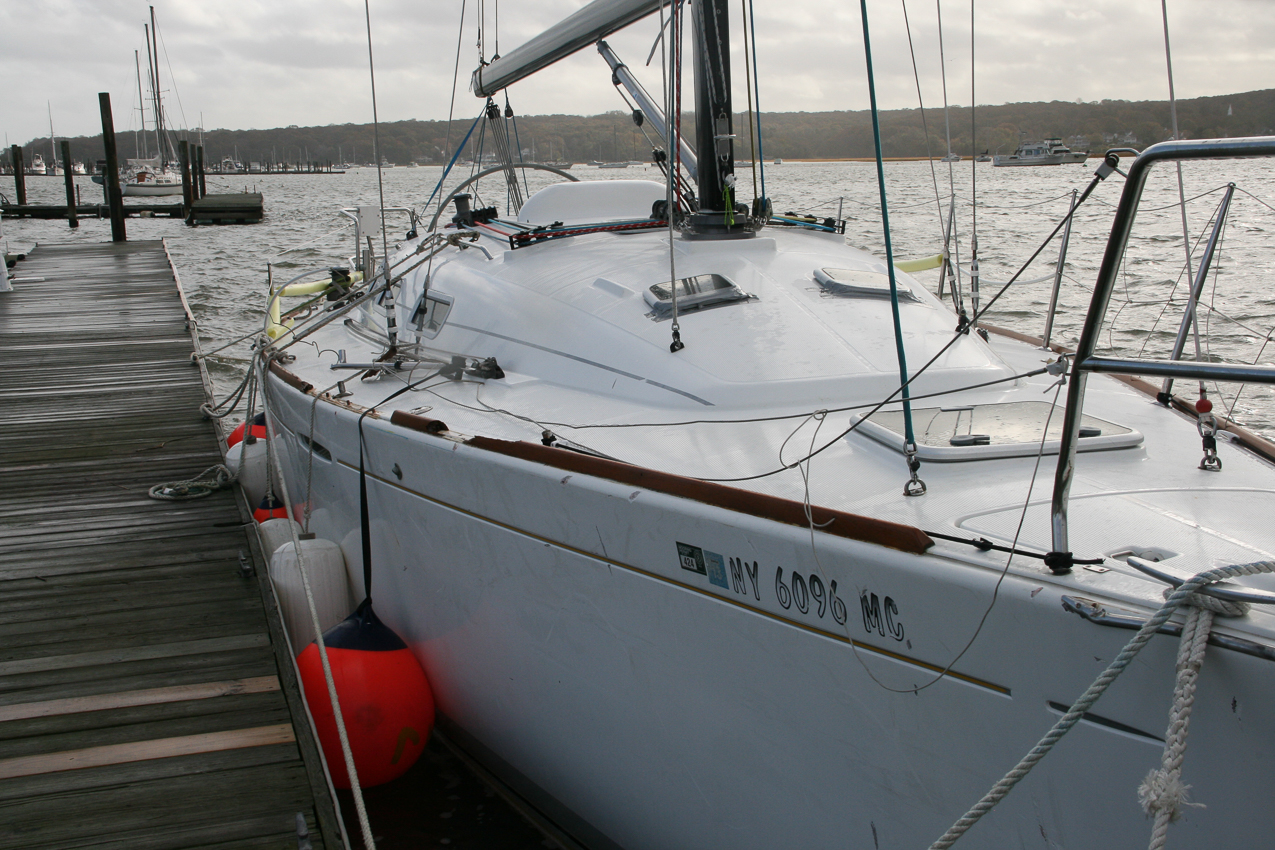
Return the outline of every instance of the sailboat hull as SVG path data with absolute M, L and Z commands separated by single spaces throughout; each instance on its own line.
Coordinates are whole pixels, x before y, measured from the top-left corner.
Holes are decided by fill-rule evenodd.
M 735 500 L 677 486 L 678 477 L 591 461 L 571 452 L 422 431 L 402 417 L 364 420 L 376 609 L 411 645 L 431 679 L 440 712 L 496 771 L 589 845 L 631 848 L 926 847 L 1019 760 L 1118 652 L 1132 632 L 1095 625 L 1064 609 L 1064 597 L 1084 589 L 1089 576 L 1005 575 L 992 616 L 978 624 L 1001 574 L 975 553 L 966 559 L 926 549 L 914 529 L 870 520 L 847 536 L 812 529 L 742 490 Z M 1145 841 L 1150 827 L 1137 802 L 1136 786 L 1159 762 L 1171 694 L 1176 640 L 1156 638 L 1090 716 L 961 843 L 966 847 L 1127 847 Z M 1217 649 L 1201 676 L 1186 777 L 1207 805 L 1173 826 L 1177 847 L 1259 846 L 1275 824 L 1266 801 L 1273 795 L 1270 660 Z M 351 565 L 359 562 L 358 463 L 357 413 L 315 399 L 273 375 L 268 387 L 290 492 L 308 494 L 312 531 L 340 542 Z M 1159 602 L 1139 584 L 1125 597 L 1092 586 L 1092 599 L 1144 614 Z
M 136 183 L 126 183 L 121 185 L 122 195 L 131 197 L 166 196 L 181 195 L 183 190 L 181 184 L 157 183 L 140 184 Z

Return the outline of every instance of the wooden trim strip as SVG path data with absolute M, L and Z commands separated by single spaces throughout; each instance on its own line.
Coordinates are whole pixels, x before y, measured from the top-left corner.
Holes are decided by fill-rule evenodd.
M 1222 414 L 1215 414 L 1219 429 L 1231 434 L 1240 445 L 1257 455 L 1269 461 L 1275 462 L 1275 442 L 1259 435 Z M 1158 401 L 1160 388 L 1142 378 L 1131 375 L 1108 373 L 1113 378 Z M 998 335 L 1043 347 L 1043 339 L 991 325 L 979 325 Z M 1175 394 L 1169 399 L 1172 407 L 1192 419 L 1198 415 L 1193 403 Z M 1058 354 L 1073 354 L 1075 350 L 1052 342 L 1050 348 Z
M 297 390 L 303 393 L 309 393 L 314 389 L 313 385 L 303 380 L 293 373 L 285 369 L 276 360 L 271 360 L 269 364 L 269 370 L 287 384 Z
M 429 434 L 436 435 L 449 430 L 446 424 L 440 420 L 430 418 L 400 410 L 395 410 L 390 419 L 392 424 Z
M 0 722 L 41 717 L 57 716 L 129 707 L 197 700 L 242 694 L 260 693 L 280 690 L 280 683 L 276 675 L 242 679 L 122 692 L 0 706 Z
M 465 442 L 472 447 L 603 479 L 700 502 L 732 511 L 800 527 L 810 527 L 804 504 L 797 501 L 645 468 L 549 446 L 474 436 Z M 813 522 L 821 533 L 867 542 L 910 553 L 921 554 L 934 544 L 932 539 L 919 528 L 811 505 Z
M 158 759 L 296 742 L 292 725 L 287 723 L 259 727 L 94 747 L 68 751 L 0 760 L 0 780 Z

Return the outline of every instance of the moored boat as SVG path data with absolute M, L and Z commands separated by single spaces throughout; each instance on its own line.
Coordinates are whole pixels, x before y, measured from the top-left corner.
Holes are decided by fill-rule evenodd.
M 1005 155 L 995 155 L 992 159 L 994 166 L 1036 166 L 1084 163 L 1088 158 L 1088 151 L 1079 152 L 1073 151 L 1062 143 L 1061 139 L 1049 138 L 1039 142 L 1022 141 L 1013 154 Z
M 366 538 L 379 615 L 406 639 L 429 675 L 444 730 L 583 845 L 606 847 L 928 846 L 1063 716 L 1075 716 L 1068 739 L 968 834 L 967 846 L 1129 846 L 1147 837 L 1136 789 L 1161 760 L 1178 644 L 1156 634 L 1101 703 L 1070 707 L 1163 603 L 1167 587 L 1216 565 L 1271 561 L 1272 446 L 1211 438 L 1203 404 L 1187 417 L 1107 373 L 1136 369 L 1094 353 L 1142 185 L 1154 165 L 1185 157 L 1275 155 L 1274 139 L 1157 145 L 1132 164 L 1078 353 L 1071 359 L 1008 335 L 980 336 L 913 277 L 846 243 L 835 220 L 772 219 L 765 197 L 746 204 L 736 194 L 728 58 L 712 46 L 730 43 L 724 2 L 690 5 L 695 30 L 697 145 L 692 157 L 673 156 L 666 179 L 554 183 L 505 210 L 471 208 L 465 180 L 433 217 L 379 260 L 383 212 L 359 209 L 353 273 L 313 285 L 309 271 L 272 292 L 268 344 L 256 361 L 287 490 L 318 536 L 339 541 L 353 564 Z M 1250 575 L 1220 591 L 1255 607 L 1215 621 L 1194 704 L 1199 740 L 1186 763 L 1195 807 L 1171 828 L 1184 846 L 1262 846 L 1273 825 L 1275 733 L 1262 719 L 1275 708 L 1275 583 Z M 653 0 L 604 0 L 474 73 L 474 92 L 484 98 L 659 8 Z M 1275 368 L 1155 361 L 1143 373 L 1273 382 Z M 678 152 L 680 141 L 653 104 L 645 119 Z M 320 300 L 280 316 L 277 301 L 292 294 Z M 1057 463 L 1052 497 L 1036 475 Z

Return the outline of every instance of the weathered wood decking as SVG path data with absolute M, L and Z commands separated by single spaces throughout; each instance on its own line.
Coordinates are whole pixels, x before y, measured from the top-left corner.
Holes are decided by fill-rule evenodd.
M 307 724 L 292 721 L 286 696 L 297 688 L 274 612 L 256 577 L 241 575 L 241 557 L 263 572 L 255 539 L 231 490 L 192 502 L 159 502 L 146 496 L 152 484 L 192 477 L 221 459 L 214 428 L 197 411 L 205 396 L 202 371 L 191 363 L 192 345 L 185 308 L 162 242 L 39 246 L 15 270 L 14 292 L 0 293 L 0 847 L 298 848 L 296 815 L 303 813 L 313 847 L 341 847 L 341 838 Z

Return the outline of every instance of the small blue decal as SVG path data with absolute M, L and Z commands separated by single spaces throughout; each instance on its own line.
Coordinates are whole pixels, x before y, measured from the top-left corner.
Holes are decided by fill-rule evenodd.
M 722 556 L 716 553 L 705 550 L 703 552 L 707 568 L 707 574 L 710 584 L 729 589 L 725 562 Z

